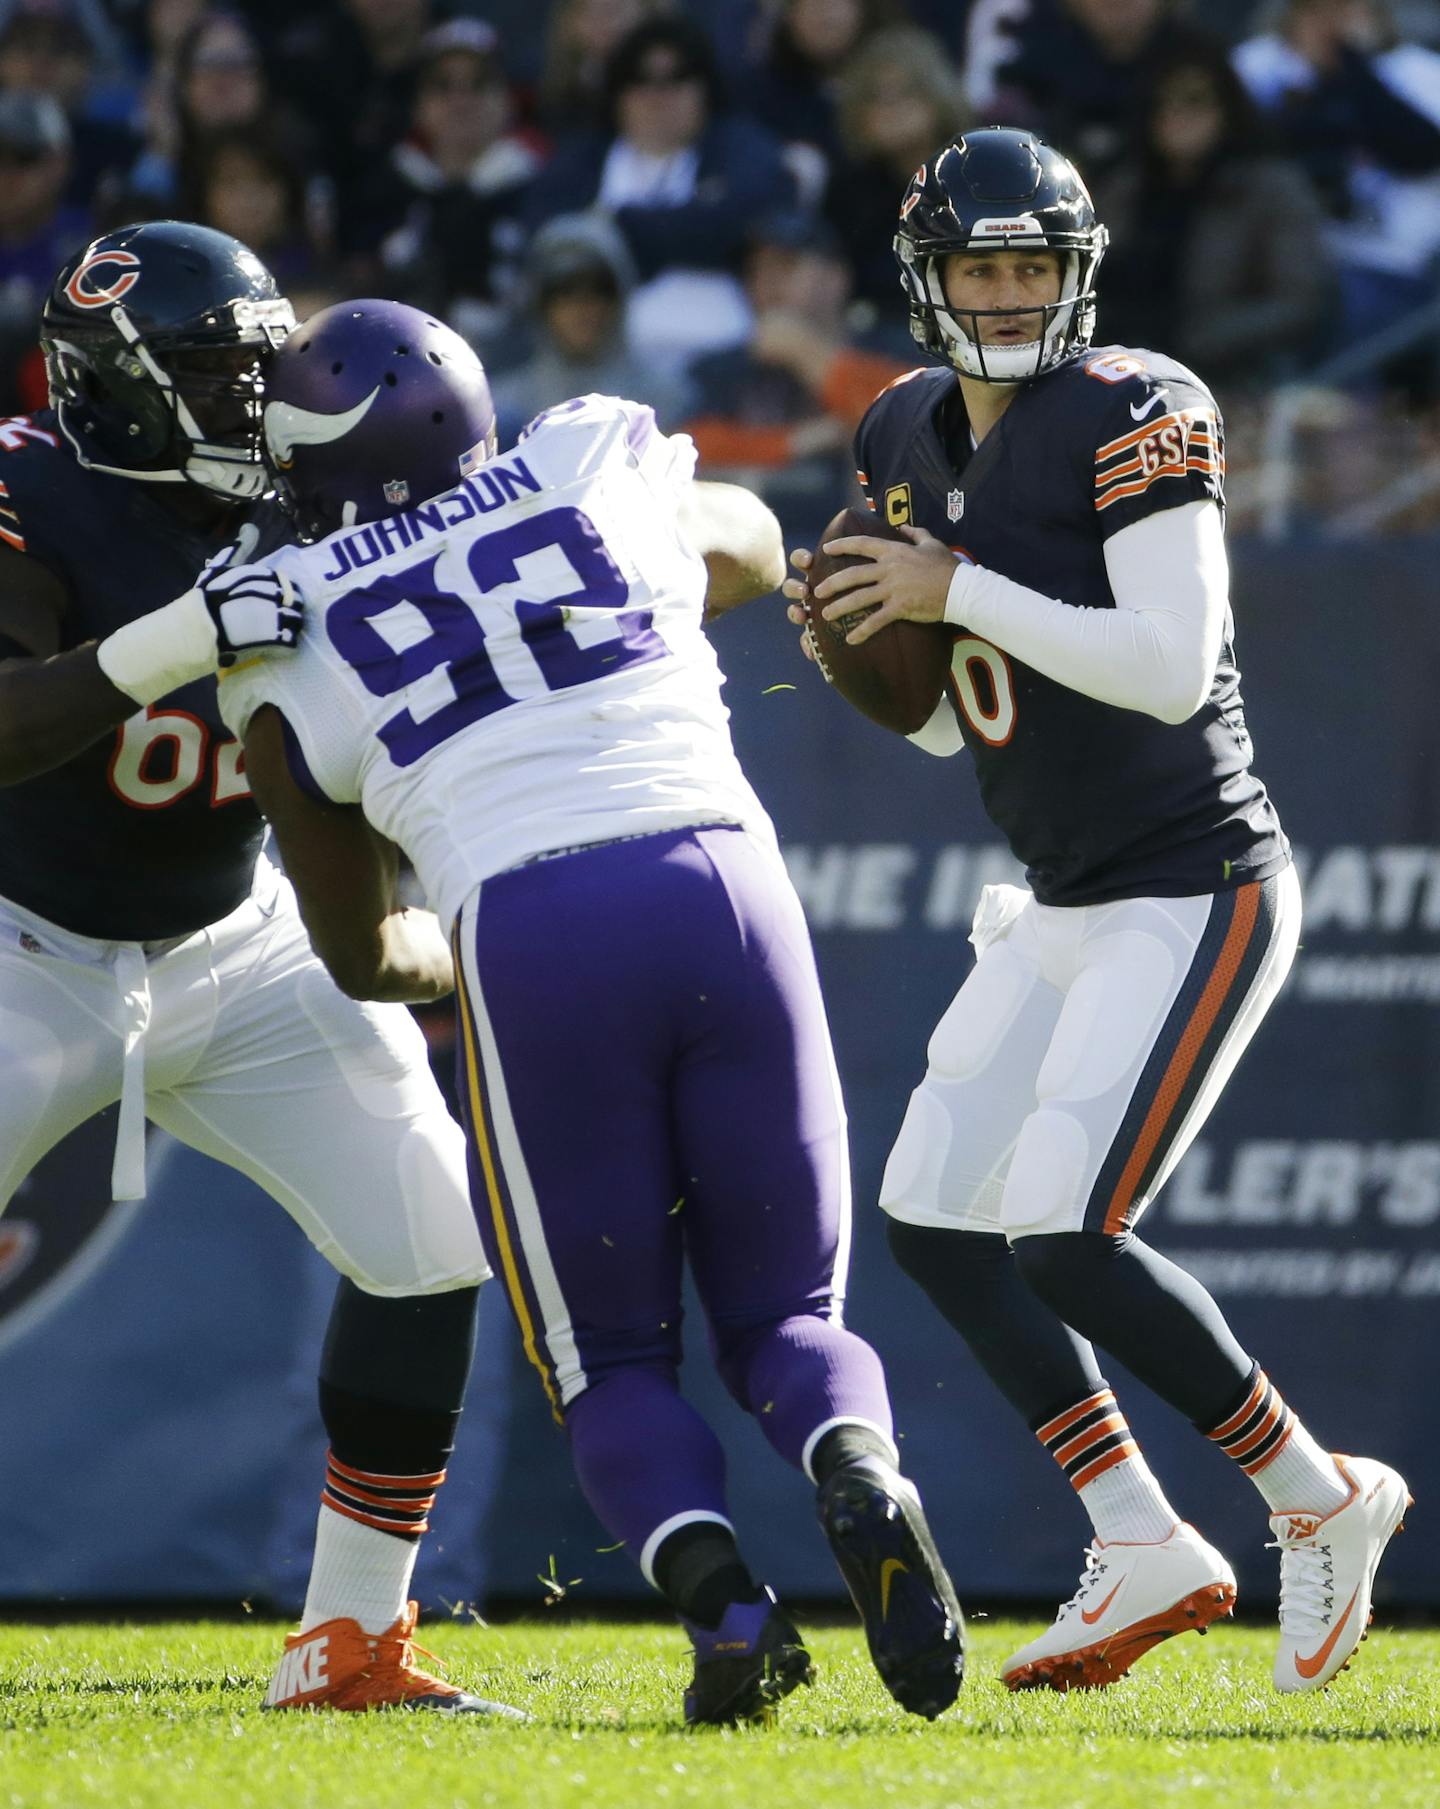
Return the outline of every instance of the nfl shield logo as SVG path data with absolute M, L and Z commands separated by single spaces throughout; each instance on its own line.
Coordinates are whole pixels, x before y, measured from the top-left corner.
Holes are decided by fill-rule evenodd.
M 398 479 L 385 482 L 383 486 L 383 494 L 385 502 L 392 505 L 402 505 L 410 499 L 410 488 L 407 480 Z
M 959 488 L 948 491 L 946 505 L 947 518 L 952 523 L 957 522 L 963 517 L 965 502 L 964 494 Z

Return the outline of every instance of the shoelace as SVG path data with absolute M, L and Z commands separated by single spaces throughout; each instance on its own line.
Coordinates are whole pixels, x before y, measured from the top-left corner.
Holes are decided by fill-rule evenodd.
M 1084 1571 L 1075 1595 L 1067 1602 L 1061 1605 L 1057 1614 L 1057 1619 L 1064 1619 L 1080 1609 L 1087 1597 L 1093 1593 L 1106 1574 L 1108 1567 L 1097 1546 L 1093 1545 L 1086 1548 Z
M 1334 1605 L 1333 1560 L 1330 1545 L 1310 1540 L 1292 1542 L 1277 1538 L 1265 1547 L 1281 1552 L 1280 1606 L 1279 1615 L 1281 1627 L 1288 1635 L 1312 1636 L 1328 1628 Z
M 391 1659 L 392 1653 L 402 1672 L 413 1669 L 412 1661 L 417 1655 L 427 1661 L 443 1675 L 447 1668 L 444 1661 L 410 1637 L 404 1635 L 393 1638 L 375 1636 L 370 1643 L 377 1659 Z

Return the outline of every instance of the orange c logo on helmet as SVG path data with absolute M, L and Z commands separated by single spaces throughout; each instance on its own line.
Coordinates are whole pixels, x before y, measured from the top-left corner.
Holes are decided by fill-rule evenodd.
M 105 249 L 90 255 L 78 266 L 65 286 L 64 293 L 75 306 L 87 309 L 116 304 L 139 280 L 140 259 L 134 253 L 118 249 Z M 106 265 L 119 266 L 121 273 L 107 284 L 85 281 L 91 274 Z

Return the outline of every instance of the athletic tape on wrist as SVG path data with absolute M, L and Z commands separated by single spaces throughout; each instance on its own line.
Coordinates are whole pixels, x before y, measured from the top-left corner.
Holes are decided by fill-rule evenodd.
M 217 663 L 217 634 L 200 591 L 193 589 L 167 604 L 121 627 L 99 643 L 96 659 L 111 684 L 146 706 L 193 681 L 214 674 Z

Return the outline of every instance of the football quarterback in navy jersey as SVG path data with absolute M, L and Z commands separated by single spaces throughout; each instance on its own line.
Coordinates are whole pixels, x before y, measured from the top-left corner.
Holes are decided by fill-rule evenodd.
M 321 1366 L 321 1410 L 332 1442 L 304 1624 L 327 1632 L 303 1676 L 287 1652 L 268 1700 L 358 1709 L 387 1703 L 514 1714 L 419 1672 L 411 1660 L 408 1580 L 451 1445 L 472 1349 L 475 1294 L 488 1271 L 468 1201 L 463 1140 L 429 1072 L 421 1033 L 398 999 L 437 996 L 452 984 L 443 942 L 425 991 L 375 1005 L 341 994 L 311 949 L 288 884 L 267 861 L 240 751 L 216 709 L 216 666 L 294 649 L 301 615 L 287 585 L 245 561 L 282 538 L 286 524 L 267 508 L 260 414 L 266 365 L 295 322 L 269 271 L 239 242 L 200 226 L 156 221 L 97 238 L 57 275 L 41 320 L 52 409 L 0 423 L 0 1208 L 52 1146 L 83 1120 L 119 1102 L 115 1197 L 144 1193 L 144 1119 L 248 1175 L 283 1204 L 342 1277 Z M 425 936 L 424 913 L 399 913 L 387 895 L 359 935 L 380 944 Z
M 903 199 L 895 245 L 915 339 L 936 359 L 880 394 L 857 432 L 857 460 L 868 499 L 905 538 L 846 537 L 826 550 L 867 556 L 816 585 L 827 619 L 870 611 L 847 635 L 859 645 L 901 618 L 947 625 L 954 638 L 948 693 L 914 741 L 935 755 L 971 750 L 986 810 L 1025 867 L 1028 887 L 986 887 L 975 921 L 976 966 L 938 1024 L 881 1186 L 893 1249 L 1059 1463 L 1091 1517 L 1097 1537 L 1078 1591 L 1049 1629 L 1004 1664 L 1011 1688 L 1104 1686 L 1160 1640 L 1229 1613 L 1236 1587 L 1229 1563 L 1176 1513 L 1147 1466 L 1092 1349 L 1106 1349 L 1237 1461 L 1265 1498 L 1282 1565 L 1279 1689 L 1321 1688 L 1348 1659 L 1365 1630 L 1374 1570 L 1408 1503 L 1404 1480 L 1376 1460 L 1333 1456 L 1312 1438 L 1194 1279 L 1139 1240 L 1135 1225 L 1195 1136 L 1289 971 L 1299 936 L 1299 888 L 1273 804 L 1254 773 L 1235 660 L 1223 531 L 1224 434 L 1214 399 L 1196 374 L 1153 351 L 1091 345 L 1105 232 L 1075 167 L 1031 133 L 991 127 L 949 141 L 915 175 Z

